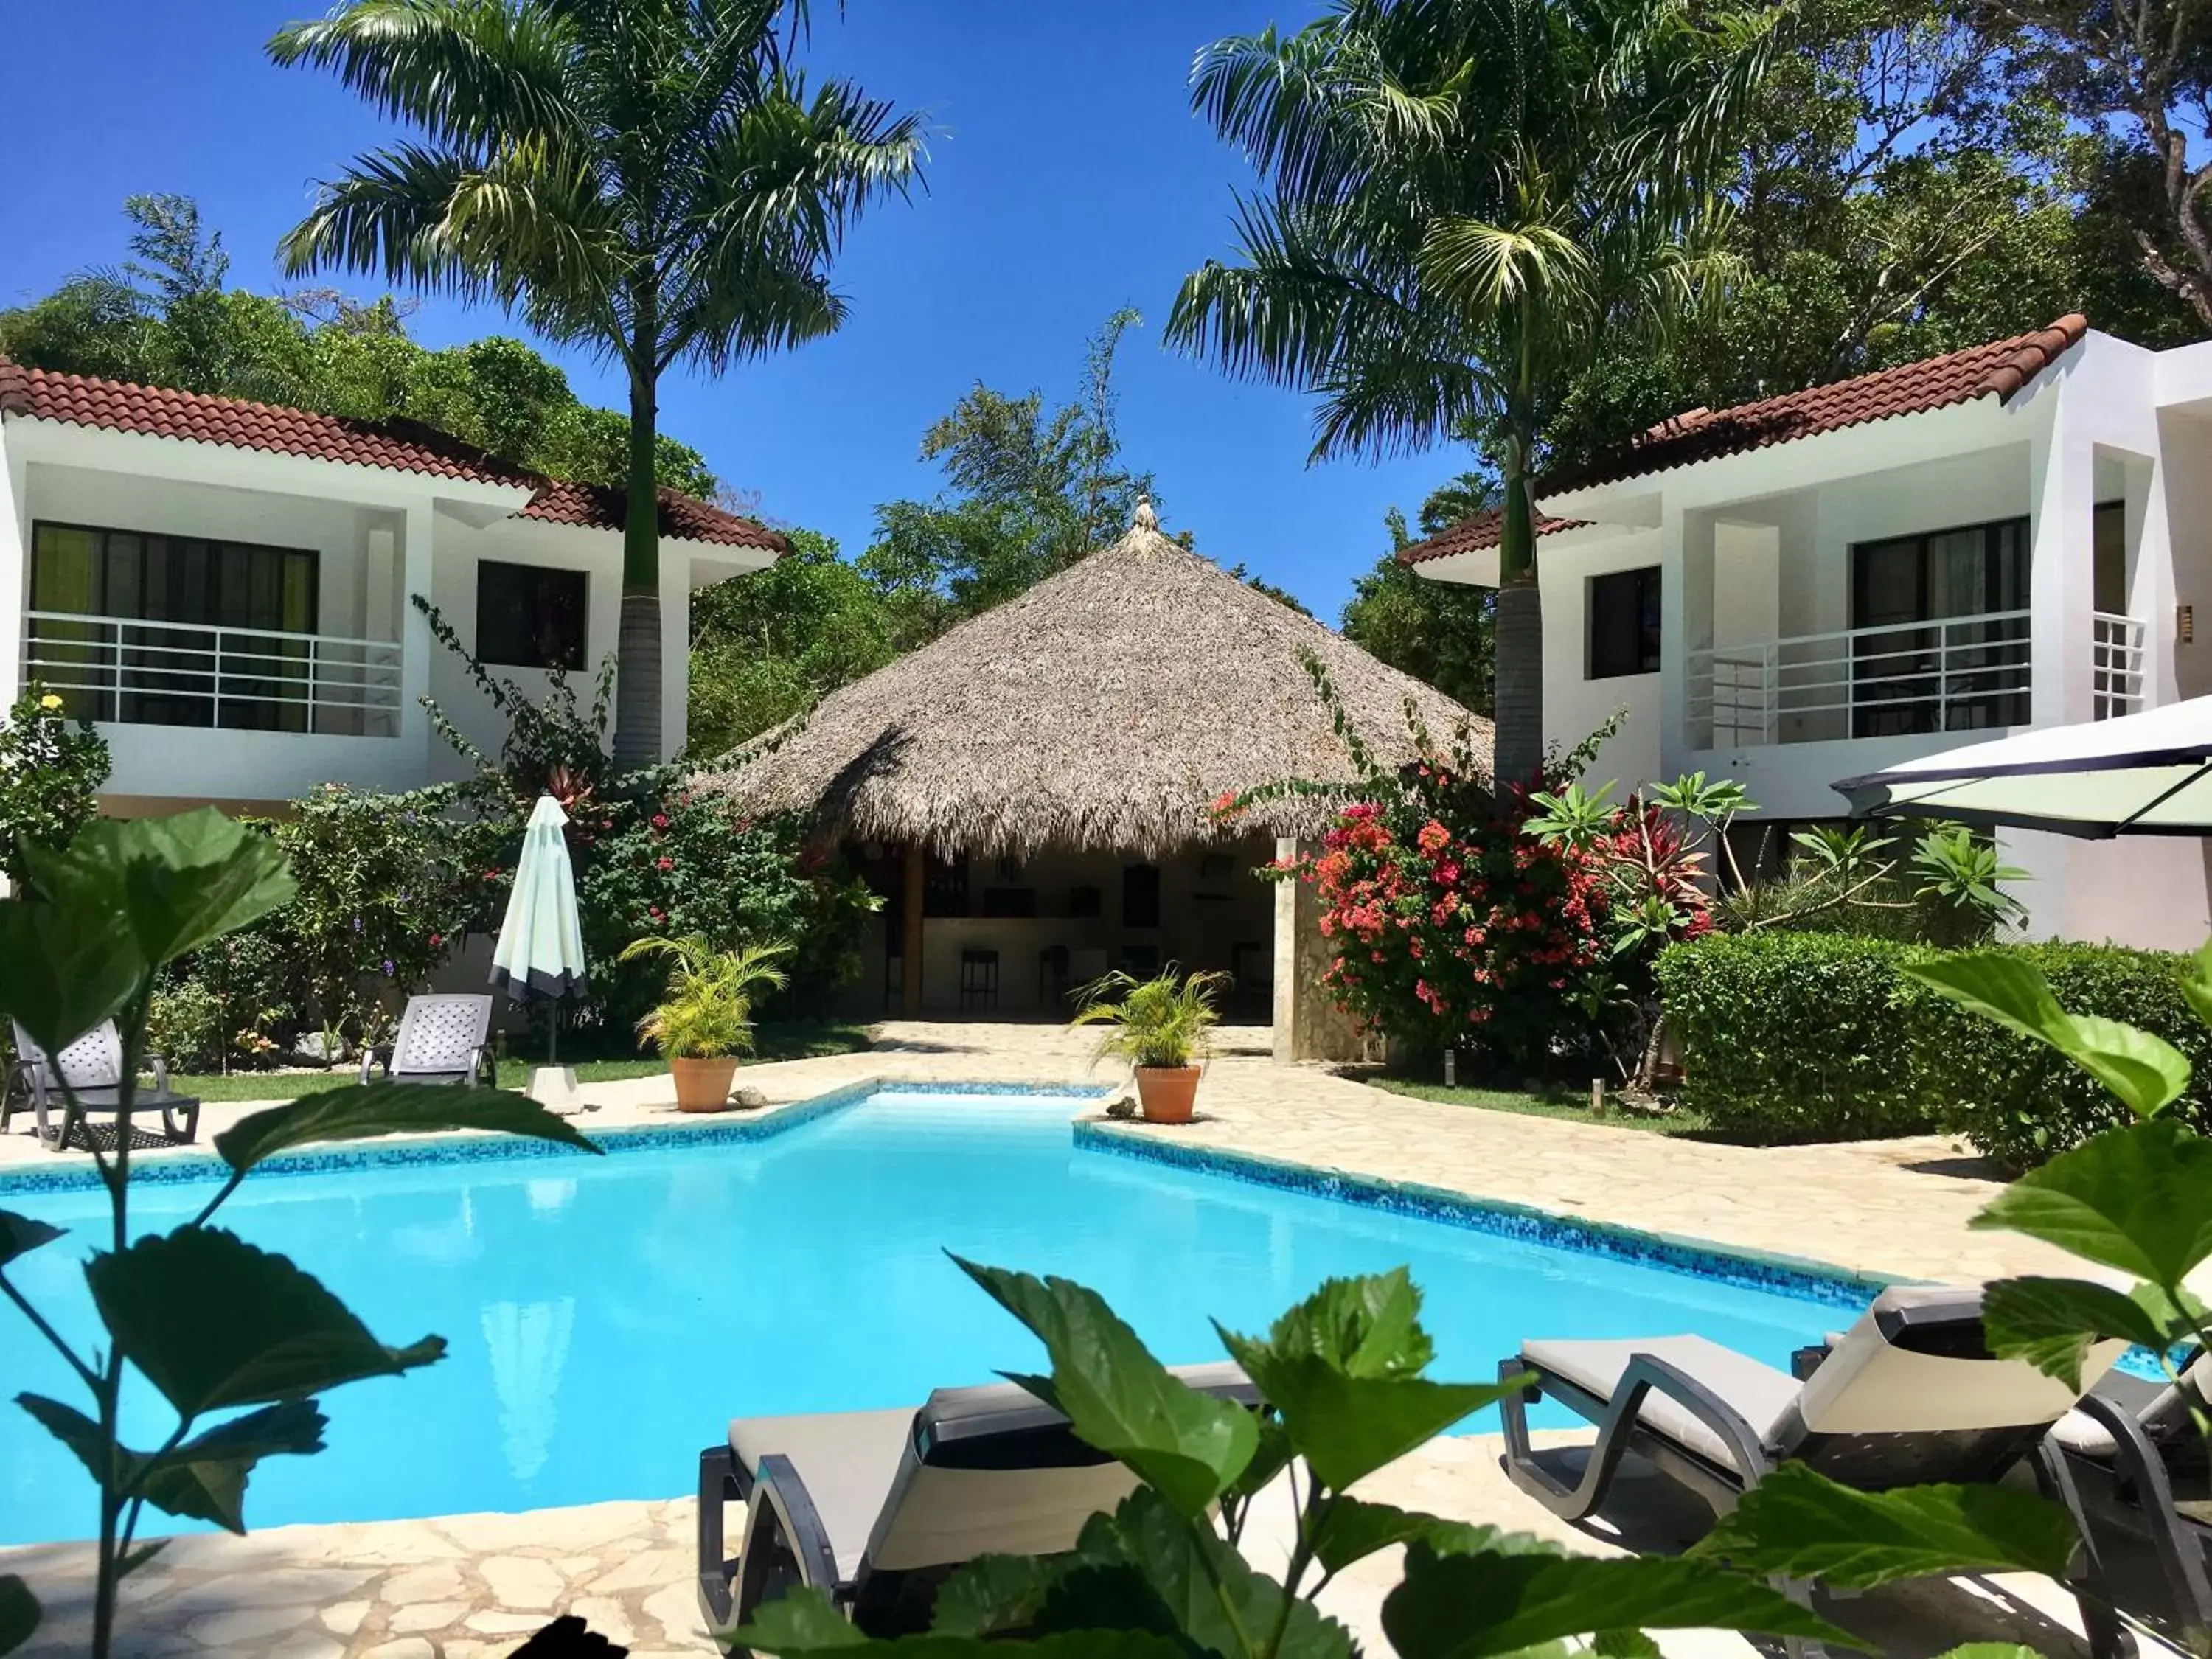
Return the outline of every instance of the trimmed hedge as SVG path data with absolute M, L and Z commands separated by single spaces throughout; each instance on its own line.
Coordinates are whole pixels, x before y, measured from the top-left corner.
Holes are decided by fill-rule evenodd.
M 1957 1007 L 1899 972 L 1901 964 L 1945 955 L 1928 948 L 1854 936 L 1774 932 L 1712 936 L 1669 947 L 1656 962 L 1661 995 L 1685 1064 L 1684 1103 L 1731 1135 L 1762 1143 L 1871 1138 L 1942 1128 L 1960 1133 L 2008 1168 L 2029 1168 L 2128 1118 L 2126 1111 L 2086 1074 L 2051 1050 Z M 2033 963 L 2046 975 L 2063 1008 L 2130 1023 L 2166 1038 L 2191 1060 L 2195 1080 L 2174 1109 L 2199 1131 L 2212 1131 L 2212 1030 L 2193 1015 L 2177 989 L 2181 957 L 2103 945 L 2048 944 L 1999 947 Z

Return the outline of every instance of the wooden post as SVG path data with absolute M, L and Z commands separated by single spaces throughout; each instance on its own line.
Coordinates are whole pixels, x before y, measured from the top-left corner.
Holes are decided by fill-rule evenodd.
M 926 859 L 925 850 L 918 842 L 906 847 L 903 861 L 902 1011 L 908 1018 L 919 1016 L 921 1007 L 923 929 Z

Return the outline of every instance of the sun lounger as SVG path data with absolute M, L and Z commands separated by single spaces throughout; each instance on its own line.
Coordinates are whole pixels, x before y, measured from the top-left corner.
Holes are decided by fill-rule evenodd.
M 2191 1411 L 2203 1408 L 2212 1384 L 2212 1358 L 2201 1356 L 2184 1372 L 2179 1388 L 2113 1372 L 2055 1425 L 2044 1448 L 2048 1481 L 2073 1513 L 2085 1544 L 2087 1583 L 2096 1597 L 2131 1612 L 2174 1620 L 2196 1637 L 2195 1651 L 2212 1628 L 2212 1579 L 2207 1577 L 2207 1550 L 2212 1547 L 2212 1474 L 2205 1438 Z M 2158 1571 L 2149 1583 L 2121 1556 L 2148 1552 Z
M 746 1622 L 759 1607 L 803 1584 L 829 1593 L 867 1634 L 883 1638 L 927 1628 L 938 1587 L 954 1568 L 986 1552 L 1047 1555 L 1071 1549 L 1089 1516 L 1114 1508 L 1137 1484 L 1131 1473 L 1077 1438 L 1064 1417 L 1012 1383 L 937 1390 L 921 1408 L 739 1419 L 731 1423 L 727 1441 L 701 1454 L 697 1542 L 701 1605 L 712 1631 L 720 1636 Z M 1193 1386 L 1256 1407 L 1259 1394 L 1235 1365 L 1225 1363 L 1180 1369 L 1175 1373 Z M 725 1557 L 724 1508 L 731 1501 L 747 1504 L 740 1548 L 734 1561 Z
M 359 1081 L 372 1082 L 374 1070 L 380 1065 L 389 1080 L 399 1083 L 497 1086 L 497 1060 L 487 1040 L 492 1009 L 490 995 L 462 994 L 410 996 L 392 1044 L 374 1046 L 362 1054 Z
M 16 1058 L 0 1097 L 0 1133 L 4 1133 L 12 1117 L 24 1109 L 34 1112 L 39 1139 L 49 1151 L 61 1152 L 79 1139 L 85 1117 L 94 1112 L 118 1113 L 121 1101 L 123 1050 L 119 1033 L 111 1019 L 49 1057 L 17 1024 L 13 1031 Z M 158 1112 L 166 1138 L 173 1143 L 190 1143 L 196 1136 L 200 1101 L 171 1091 L 167 1061 L 160 1055 L 145 1055 L 140 1063 L 154 1075 L 154 1087 L 136 1091 L 132 1115 Z
M 1610 1341 L 1531 1341 L 1500 1367 L 1500 1380 L 1527 1384 L 1501 1402 L 1509 1477 L 1562 1517 L 1579 1521 L 1600 1507 L 1626 1454 L 1633 1451 L 1723 1511 L 1784 1458 L 1803 1462 L 1834 1479 L 1869 1490 L 1936 1481 L 1993 1480 L 2036 1449 L 2049 1429 L 2074 1406 L 2080 1394 L 2023 1361 L 1993 1358 L 1984 1344 L 1978 1290 L 1897 1286 L 1883 1292 L 1803 1381 L 1694 1334 Z M 1538 1465 L 1529 1449 L 1525 1406 L 1546 1395 L 1600 1426 L 1581 1478 L 1570 1486 Z M 2095 1349 L 2083 1382 L 2095 1382 L 2125 1348 L 2115 1341 Z

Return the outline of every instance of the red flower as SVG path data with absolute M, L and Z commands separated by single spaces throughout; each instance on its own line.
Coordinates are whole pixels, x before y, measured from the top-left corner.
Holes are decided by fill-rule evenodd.
M 660 870 L 665 872 L 672 870 L 674 866 L 672 858 L 663 856 L 657 860 L 657 867 Z
M 655 813 L 651 821 L 653 827 L 657 830 L 666 830 L 670 825 L 670 818 L 664 813 Z

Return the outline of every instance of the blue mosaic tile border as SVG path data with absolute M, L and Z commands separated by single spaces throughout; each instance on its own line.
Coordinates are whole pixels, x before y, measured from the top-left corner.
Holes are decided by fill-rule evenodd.
M 939 1096 L 1016 1096 L 1088 1101 L 1111 1092 L 1110 1087 L 1086 1085 L 913 1082 L 870 1079 L 757 1115 L 720 1116 L 693 1123 L 615 1126 L 594 1133 L 587 1120 L 578 1126 L 609 1156 L 667 1149 L 750 1144 L 771 1139 L 880 1094 Z M 280 1155 L 255 1168 L 252 1179 L 400 1166 L 586 1157 L 588 1153 L 554 1143 L 506 1135 L 442 1135 L 371 1142 Z M 133 1184 L 215 1183 L 228 1176 L 228 1166 L 213 1155 L 155 1156 L 132 1164 Z M 78 1191 L 100 1188 L 98 1170 L 88 1162 L 0 1173 L 0 1194 Z
M 1426 1185 L 1403 1184 L 1116 1129 L 1094 1120 L 1073 1125 L 1074 1145 L 1079 1148 L 1246 1182 L 1526 1242 L 1665 1269 L 1744 1288 L 1773 1291 L 1852 1311 L 1863 1310 L 1876 1294 L 1901 1276 L 1858 1273 L 1818 1261 L 1723 1249 L 1703 1242 L 1555 1214 L 1506 1201 L 1482 1200 Z

